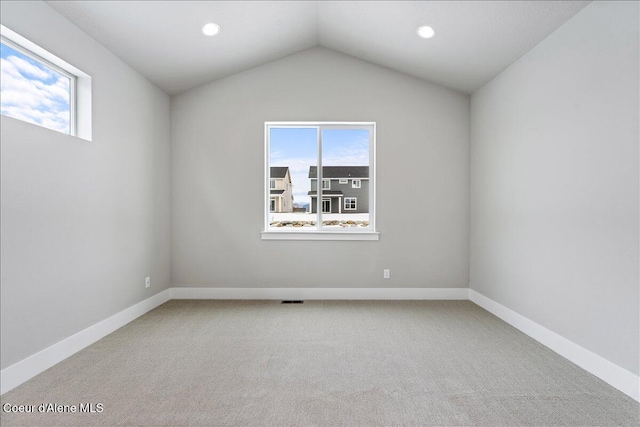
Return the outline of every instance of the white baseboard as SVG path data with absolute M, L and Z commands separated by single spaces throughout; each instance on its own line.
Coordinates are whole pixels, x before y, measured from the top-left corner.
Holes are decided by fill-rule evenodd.
M 531 320 L 477 292 L 469 288 L 469 299 L 476 304 L 513 326 L 532 338 L 594 375 L 636 400 L 640 402 L 640 377 L 569 340 Z
M 173 287 L 157 294 L 47 348 L 19 362 L 0 371 L 0 394 L 4 394 L 26 381 L 162 304 L 172 299 L 258 299 L 281 300 L 470 300 L 554 351 L 638 401 L 640 401 L 640 378 L 630 372 L 599 356 L 529 319 L 469 288 L 229 288 Z
M 468 288 L 263 288 L 199 287 L 172 287 L 172 299 L 241 299 L 286 300 L 469 300 Z
M 171 290 L 167 289 L 120 312 L 65 339 L 0 371 L 0 394 L 4 394 L 42 372 L 90 345 L 139 317 L 171 299 Z

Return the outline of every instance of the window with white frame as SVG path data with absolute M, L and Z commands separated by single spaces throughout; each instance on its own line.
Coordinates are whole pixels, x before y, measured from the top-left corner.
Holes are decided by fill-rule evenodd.
M 275 189 L 276 187 L 276 180 L 274 179 L 270 179 L 270 189 Z
M 321 239 L 378 240 L 375 224 L 375 122 L 265 122 L 265 225 L 262 239 Z M 273 189 L 271 181 L 276 177 L 292 184 L 284 189 Z M 276 197 L 284 202 L 274 208 L 271 201 Z M 350 181 L 358 185 L 346 185 Z
M 344 201 L 344 209 L 347 210 L 357 210 L 357 198 L 345 198 Z
M 91 77 L 42 48 L 4 26 L 0 26 L 1 90 L 0 104 L 1 114 L 66 134 L 91 140 Z

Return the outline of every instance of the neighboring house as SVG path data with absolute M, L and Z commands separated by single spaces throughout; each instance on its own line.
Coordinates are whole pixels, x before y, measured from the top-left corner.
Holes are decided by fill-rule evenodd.
M 293 198 L 291 176 L 288 167 L 270 167 L 270 204 L 269 206 L 270 212 L 287 213 L 293 211 Z
M 322 213 L 369 213 L 369 166 L 324 166 L 322 170 L 323 171 L 322 196 Z M 318 205 L 317 196 L 317 166 L 311 166 L 309 170 L 309 177 L 311 181 L 311 189 L 308 193 L 311 197 L 311 212 L 316 214 Z

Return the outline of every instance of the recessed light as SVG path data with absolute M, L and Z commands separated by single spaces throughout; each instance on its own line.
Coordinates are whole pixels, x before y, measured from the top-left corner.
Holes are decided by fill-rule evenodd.
M 206 23 L 202 28 L 202 33 L 205 35 L 209 36 L 213 36 L 219 33 L 220 31 L 220 26 L 214 23 Z
M 417 33 L 419 37 L 426 39 L 433 37 L 435 33 L 433 29 L 429 26 L 422 26 L 417 29 Z

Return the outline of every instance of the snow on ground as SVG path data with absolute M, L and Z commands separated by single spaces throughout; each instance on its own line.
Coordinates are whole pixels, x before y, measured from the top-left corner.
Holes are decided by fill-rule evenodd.
M 322 214 L 323 228 L 349 228 L 353 227 L 360 228 L 367 228 L 369 224 L 369 214 L 365 213 L 357 214 Z M 269 221 L 272 227 L 316 227 L 317 215 L 308 213 L 270 213 L 269 217 Z M 290 224 L 276 224 L 279 222 L 298 222 L 298 225 Z M 351 222 L 345 225 L 346 220 Z
M 269 213 L 269 222 L 280 221 L 317 221 L 317 213 Z M 358 221 L 369 221 L 369 213 L 351 214 L 327 214 L 325 213 L 321 215 L 323 221 L 347 220 Z

